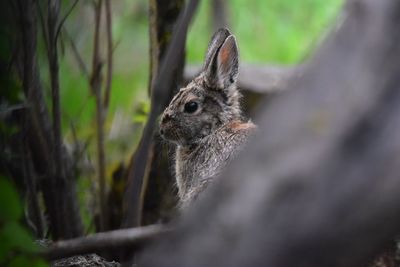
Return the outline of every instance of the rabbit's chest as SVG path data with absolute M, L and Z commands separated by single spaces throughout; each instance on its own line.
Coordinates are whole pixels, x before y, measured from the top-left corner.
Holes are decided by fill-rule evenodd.
M 238 153 L 246 142 L 249 135 L 255 126 L 250 123 L 246 124 L 238 123 L 240 124 L 230 123 L 221 128 L 213 134 L 203 139 L 195 148 L 183 147 L 178 147 L 176 153 L 176 164 L 175 169 L 179 195 L 182 203 L 189 203 L 200 193 L 206 188 L 209 183 L 219 176 L 226 166 Z
M 176 157 L 176 174 L 177 184 L 179 188 L 179 195 L 183 196 L 193 188 L 198 186 L 206 180 L 211 180 L 218 176 L 230 160 L 231 156 L 236 152 L 235 146 L 224 140 L 219 140 L 213 139 L 211 144 L 202 144 L 193 151 L 189 151 L 182 148 L 177 150 Z

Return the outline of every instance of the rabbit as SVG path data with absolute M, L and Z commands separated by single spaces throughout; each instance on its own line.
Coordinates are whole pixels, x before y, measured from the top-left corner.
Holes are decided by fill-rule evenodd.
M 159 127 L 161 137 L 168 141 L 176 144 L 175 159 L 175 167 L 176 183 L 178 187 L 179 202 L 181 209 L 190 205 L 207 186 L 210 182 L 214 180 L 241 149 L 253 132 L 256 127 L 251 121 L 244 120 L 241 110 L 239 101 L 241 96 L 237 88 L 238 64 L 238 50 L 235 37 L 227 29 L 221 28 L 213 36 L 208 47 L 202 72 L 185 87 L 181 89 L 173 98 L 162 114 Z

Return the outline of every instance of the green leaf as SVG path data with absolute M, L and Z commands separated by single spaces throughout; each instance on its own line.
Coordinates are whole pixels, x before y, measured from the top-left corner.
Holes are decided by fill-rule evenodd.
M 147 119 L 147 116 L 143 114 L 135 114 L 133 118 L 133 122 L 136 123 L 145 123 Z
M 34 267 L 46 267 L 50 265 L 45 261 L 41 259 L 36 259 L 33 261 L 31 266 Z
M 9 264 L 8 266 L 11 267 L 17 267 L 32 266 L 31 261 L 28 257 L 20 255 L 20 256 L 15 257 Z
M 17 255 L 19 256 L 15 256 L 7 265 L 9 267 L 24 267 L 28 266 L 33 267 L 46 267 L 50 265 L 45 261 L 39 258 L 34 257 L 26 255 Z M 0 262 L 1 264 L 1 260 Z
M 19 196 L 12 183 L 3 177 L 0 177 L 0 203 L 4 203 L 0 207 L 0 221 L 16 221 L 21 218 L 23 212 Z
M 39 250 L 38 246 L 34 243 L 31 235 L 27 230 L 18 223 L 16 222 L 7 222 L 2 228 L 0 234 L 3 238 L 9 242 L 11 247 L 19 250 L 20 251 L 34 253 L 34 252 L 38 252 Z
M 29 256 L 24 255 L 20 255 L 16 257 L 7 265 L 10 267 L 28 267 L 26 266 L 35 267 L 45 267 L 49 266 L 44 260 L 37 258 L 33 258 Z
M 16 134 L 18 131 L 19 130 L 17 126 L 13 125 L 9 125 L 3 121 L 0 121 L 0 133 L 1 133 L 8 137 L 14 135 L 12 134 Z M 0 115 L 2 111 L 0 109 Z
M 7 256 L 10 252 L 12 249 L 12 244 L 4 237 L 2 232 L 0 230 L 0 241 L 1 239 L 0 246 L 0 266 L 1 266 L 3 261 L 7 258 Z

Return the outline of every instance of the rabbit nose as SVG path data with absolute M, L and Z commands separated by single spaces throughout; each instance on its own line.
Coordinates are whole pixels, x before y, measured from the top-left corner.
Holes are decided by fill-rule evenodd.
M 168 113 L 167 113 L 163 116 L 162 121 L 162 123 L 165 123 L 171 120 L 172 118 L 172 116 Z

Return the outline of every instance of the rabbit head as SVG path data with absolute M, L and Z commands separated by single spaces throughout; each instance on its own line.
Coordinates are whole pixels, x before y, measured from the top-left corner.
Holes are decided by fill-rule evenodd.
M 239 119 L 241 115 L 239 103 L 240 94 L 236 87 L 238 72 L 238 50 L 235 38 L 227 29 L 219 29 L 213 36 L 208 48 L 202 72 L 185 87 L 181 89 L 174 97 L 162 115 L 160 125 L 160 133 L 163 138 L 182 146 L 195 144 L 213 132 L 222 125 L 234 119 Z

